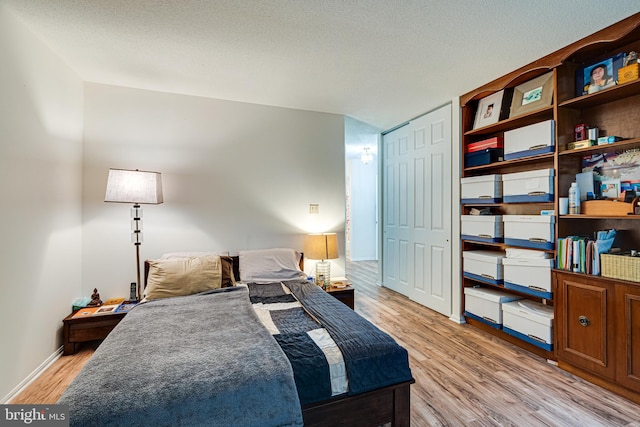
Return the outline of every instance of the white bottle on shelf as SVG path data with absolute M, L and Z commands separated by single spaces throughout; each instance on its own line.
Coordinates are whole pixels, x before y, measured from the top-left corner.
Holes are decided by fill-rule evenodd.
M 580 214 L 580 191 L 579 187 L 576 182 L 573 182 L 569 190 L 569 214 Z

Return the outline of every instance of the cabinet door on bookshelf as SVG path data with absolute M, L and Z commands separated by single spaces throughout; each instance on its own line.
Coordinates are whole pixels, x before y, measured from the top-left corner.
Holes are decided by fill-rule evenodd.
M 617 324 L 621 326 L 621 338 L 617 340 L 618 344 L 619 363 L 617 371 L 617 381 L 628 388 L 638 391 L 640 391 L 640 284 L 636 285 L 618 285 L 617 291 L 617 309 L 618 317 Z
M 557 307 L 558 358 L 578 367 L 584 368 L 601 376 L 611 379 L 615 378 L 615 362 L 614 323 L 615 284 L 592 280 L 588 277 L 555 272 L 557 293 L 556 297 Z

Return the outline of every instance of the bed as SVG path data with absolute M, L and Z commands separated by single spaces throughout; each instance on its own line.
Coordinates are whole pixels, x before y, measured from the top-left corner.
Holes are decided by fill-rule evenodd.
M 133 308 L 104 341 L 58 402 L 70 406 L 71 426 L 120 425 L 321 426 L 376 426 L 381 425 L 408 426 L 410 422 L 410 386 L 413 382 L 406 351 L 390 337 L 343 304 L 305 279 L 301 272 L 302 257 L 291 249 L 271 249 L 260 251 L 242 251 L 235 257 L 218 254 L 172 254 L 145 263 L 147 301 Z M 209 285 L 213 274 L 217 284 L 210 289 L 201 289 Z M 174 263 L 181 274 L 171 276 Z

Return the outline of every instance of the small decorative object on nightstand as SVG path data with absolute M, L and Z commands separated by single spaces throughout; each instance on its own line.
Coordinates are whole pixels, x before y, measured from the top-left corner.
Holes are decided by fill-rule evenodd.
M 102 305 L 102 301 L 96 287 L 94 290 L 91 296 L 91 300 L 87 305 L 87 307 L 96 307 Z

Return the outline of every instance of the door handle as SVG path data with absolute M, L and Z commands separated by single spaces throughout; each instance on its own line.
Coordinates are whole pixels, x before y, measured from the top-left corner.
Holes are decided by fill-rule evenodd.
M 578 317 L 578 320 L 581 326 L 588 327 L 590 324 L 591 323 L 589 318 L 586 316 L 582 315 Z

